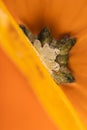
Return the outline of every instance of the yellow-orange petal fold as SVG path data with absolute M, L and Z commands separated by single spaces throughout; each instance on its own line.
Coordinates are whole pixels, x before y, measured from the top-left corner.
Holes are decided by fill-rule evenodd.
M 19 128 L 23 129 L 27 128 L 28 129 L 31 122 L 29 120 L 29 116 L 26 112 L 26 107 L 23 106 L 25 100 L 27 98 L 26 104 L 31 103 L 29 105 L 32 106 L 32 102 L 29 101 L 32 99 L 29 99 L 30 89 L 33 95 L 33 91 L 36 97 L 36 99 L 34 96 L 35 102 L 37 107 L 41 107 L 38 105 L 42 104 L 41 105 L 43 108 L 43 113 L 45 110 L 45 115 L 47 112 L 47 115 L 51 118 L 47 120 L 49 120 L 53 121 L 52 128 L 56 129 L 67 130 L 84 130 L 86 129 L 79 117 L 68 100 L 64 94 L 59 86 L 57 86 L 50 76 L 48 72 L 44 66 L 42 64 L 34 48 L 28 40 L 24 35 L 17 24 L 6 9 L 4 5 L 0 1 L 0 40 L 1 54 L 4 52 L 7 56 L 10 63 L 12 65 L 11 70 L 13 65 L 13 70 L 14 70 L 18 73 L 16 73 L 13 71 L 15 76 L 19 75 L 18 79 L 20 79 L 20 82 L 18 82 L 16 87 L 14 86 L 13 85 L 14 89 L 10 88 L 5 84 L 4 88 L 5 87 L 7 87 L 7 91 L 8 93 L 8 88 L 10 93 L 14 90 L 13 94 L 15 93 L 17 97 L 16 97 L 14 101 L 14 105 L 12 104 L 17 109 L 10 109 L 13 115 L 13 111 L 15 116 L 20 108 L 19 104 L 17 107 L 18 102 L 22 107 L 22 110 L 18 112 L 20 113 L 21 112 L 25 113 L 21 116 L 22 120 L 26 120 L 23 118 L 26 117 L 27 125 L 17 125 Z M 10 99 L 9 98 L 13 96 L 11 95 L 6 97 L 8 98 L 1 98 L 4 99 L 5 105 L 8 109 L 6 110 L 9 111 L 8 105 Z M 20 119 L 18 115 L 16 119 L 15 117 L 15 120 L 12 125 L 18 121 L 20 121 Z M 2 111 L 2 122 L 3 124 L 5 120 L 6 122 L 6 118 L 3 119 L 3 109 Z M 26 92 L 22 92 L 25 91 L 25 87 L 30 88 Z M 41 119 L 37 117 L 37 119 L 35 116 L 30 118 L 35 118 L 39 121 Z M 23 85 L 21 89 L 21 80 L 24 80 L 22 81 Z M 21 98 L 23 99 L 23 103 L 20 104 L 20 101 L 22 102 L 22 100 L 19 99 Z M 4 93 L 2 90 L 2 97 L 7 95 L 3 95 Z M 30 110 L 29 113 L 27 108 L 27 110 L 28 114 L 32 112 Z M 19 74 L 18 69 L 20 71 L 22 75 Z M 10 129 L 11 126 L 9 124 L 8 128 Z M 6 56 L 2 56 L 1 55 L 1 60 L 2 58 Z M 7 63 L 2 60 L 2 63 Z M 15 66 L 11 63 L 12 61 L 15 65 Z M 25 79 L 21 76 L 24 75 Z M 27 97 L 25 97 L 25 94 L 27 94 Z M 50 129 L 49 125 L 47 129 Z M 39 116 L 40 113 L 37 111 Z M 13 79 L 12 81 L 11 85 L 13 83 Z M 2 86 L 3 88 L 3 82 L 2 84 L 1 88 Z M 10 72 L 10 68 L 9 66 L 9 70 Z M 32 108 L 33 110 L 36 108 Z M 36 125 L 36 129 L 38 128 Z M 33 130 L 33 126 L 31 129 Z M 43 115 L 42 118 L 44 119 Z M 43 125 L 42 128 L 40 129 L 43 129 Z M 2 69 L 4 69 L 3 66 Z M 8 80 L 10 80 L 9 77 Z M 30 86 L 27 85 L 29 84 Z M 19 97 L 18 95 L 19 92 Z

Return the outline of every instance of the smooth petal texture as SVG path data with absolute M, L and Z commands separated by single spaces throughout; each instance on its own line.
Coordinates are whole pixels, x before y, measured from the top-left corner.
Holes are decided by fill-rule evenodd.
M 38 101 L 38 100 L 31 88 L 31 87 L 27 81 L 17 68 L 9 59 L 0 48 L 0 107 L 0 130 L 37 130 L 49 130 L 47 129 L 54 130 L 58 130 L 58 129 L 51 119 L 50 119 L 48 115 L 44 110 L 41 105 Z
M 18 0 L 13 1 L 9 0 L 8 1 L 4 0 L 6 5 L 7 5 L 8 9 L 12 14 L 18 23 L 20 23 L 20 22 L 25 24 L 31 29 L 35 32 L 38 32 L 42 26 L 46 26 L 47 25 L 51 30 L 54 36 L 57 37 L 57 35 L 61 35 L 62 33 L 66 33 L 68 32 L 77 37 L 78 41 L 74 48 L 72 50 L 70 56 L 71 56 L 70 61 L 70 66 L 76 78 L 76 82 L 75 83 L 71 85 L 71 84 L 64 85 L 62 88 L 77 111 L 82 118 L 86 125 L 87 123 L 87 93 L 86 95 L 87 85 L 87 60 L 86 61 L 87 53 L 86 48 L 87 50 L 87 43 L 86 45 L 87 39 L 87 33 L 86 29 L 87 25 L 87 20 L 86 16 L 87 12 L 87 1 L 85 0 L 71 0 L 73 1 L 67 0 L 43 0 L 42 2 L 39 0 L 34 0 L 32 1 L 28 0 L 24 1 Z

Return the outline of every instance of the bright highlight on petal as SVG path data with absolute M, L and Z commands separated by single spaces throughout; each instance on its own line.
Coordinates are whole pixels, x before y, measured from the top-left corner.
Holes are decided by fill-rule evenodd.
M 0 3 L 0 13 L 1 11 L 0 18 L 0 47 L 7 56 L 15 65 L 24 76 L 26 78 L 26 82 L 28 82 L 28 87 L 32 89 L 35 94 L 38 101 L 41 105 L 46 114 L 47 114 L 55 126 L 55 130 L 60 128 L 62 130 L 84 130 L 86 129 L 83 124 L 82 120 L 80 120 L 79 116 L 74 109 L 59 86 L 57 86 L 50 76 L 48 72 L 41 63 L 40 59 L 38 57 L 34 48 L 24 35 L 23 33 L 17 24 L 11 16 L 1 1 Z M 73 62 L 73 64 L 72 65 L 70 61 L 70 65 L 73 69 L 74 63 L 74 59 L 71 55 L 71 58 Z M 19 91 L 17 92 L 21 93 L 24 89 L 20 87 Z M 49 13 L 49 20 L 53 19 L 53 18 Z M 76 74 L 78 83 L 80 83 L 79 79 L 78 78 L 79 76 L 77 75 Z M 76 60 L 77 56 L 75 59 L 75 63 L 79 62 L 79 59 Z M 23 113 L 26 113 L 25 108 L 22 110 L 24 110 Z M 75 26 L 72 28 L 71 26 L 71 29 L 72 31 Z M 32 20 L 33 19 L 34 20 L 32 16 L 30 16 Z M 29 124 L 28 123 L 27 128 L 29 128 Z M 73 54 L 74 50 L 73 50 L 71 54 Z M 28 103 L 28 99 L 26 103 L 27 105 Z M 27 117 L 28 120 L 29 116 L 29 114 Z M 5 22 L 2 22 L 2 18 L 3 20 Z M 32 107 L 32 102 L 30 104 Z M 65 29 L 66 30 L 67 30 L 66 26 Z M 46 12 L 48 10 L 47 8 Z M 18 108 L 20 108 L 19 105 Z M 30 113 L 32 112 L 30 111 L 29 111 Z M 55 15 L 56 17 L 56 12 Z M 39 15 L 38 18 L 40 15 L 39 13 Z M 48 24 L 48 19 L 47 22 Z M 75 31 L 74 34 L 76 33 Z M 77 68 L 78 64 L 76 67 Z M 16 72 L 16 67 L 15 70 Z M 16 101 L 17 103 L 17 98 Z

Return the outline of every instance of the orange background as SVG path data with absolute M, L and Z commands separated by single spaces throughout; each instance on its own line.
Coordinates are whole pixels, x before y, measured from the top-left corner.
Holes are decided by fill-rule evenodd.
M 71 58 L 69 63 L 74 75 L 75 75 L 76 81 L 75 83 L 71 85 L 72 84 L 64 85 L 62 88 L 62 89 L 65 93 L 71 102 L 75 109 L 79 114 L 82 119 L 85 123 L 87 125 L 87 80 L 87 35 L 87 16 L 86 18 L 87 12 L 87 1 L 85 0 L 71 0 L 73 1 L 67 0 L 44 0 L 42 3 L 41 0 L 34 0 L 32 1 L 26 0 L 26 3 L 25 1 L 17 0 L 12 0 L 14 1 L 8 0 L 9 1 L 4 0 L 6 5 L 8 8 L 8 9 L 14 17 L 17 22 L 26 24 L 33 32 L 38 32 L 41 28 L 42 26 L 47 25 L 50 29 L 51 30 L 53 35 L 56 37 L 62 34 L 63 33 L 69 32 L 74 36 L 78 38 L 77 44 L 75 46 L 72 50 L 70 54 Z M 16 77 L 19 75 L 14 74 L 15 78 Z M 1 70 L 5 69 L 3 64 L 2 63 L 3 69 Z M 12 74 L 10 75 L 12 78 Z M 20 78 L 20 82 L 21 84 L 21 80 Z M 9 76 L 9 79 L 10 81 L 10 77 Z M 5 71 L 2 72 L 5 73 Z

